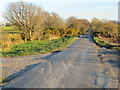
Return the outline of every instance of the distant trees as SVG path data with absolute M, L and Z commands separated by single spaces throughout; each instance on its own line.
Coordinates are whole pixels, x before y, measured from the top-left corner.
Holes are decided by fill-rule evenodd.
M 78 30 L 80 29 L 80 24 L 78 20 L 79 19 L 73 16 L 72 16 L 68 18 L 67 21 L 67 27 L 70 28 L 74 28 Z
M 15 3 L 11 3 L 7 9 L 5 14 L 4 16 L 12 25 L 16 26 L 16 27 L 20 32 L 21 37 L 24 41 L 41 40 L 47 39 L 49 38 L 49 34 L 57 35 L 61 37 L 68 36 L 83 34 L 87 32 L 89 25 L 90 24 L 88 20 L 84 19 L 79 19 L 73 16 L 68 18 L 66 22 L 57 14 L 54 12 L 51 13 L 44 11 L 39 7 L 33 4 L 24 2 L 13 2 Z
M 75 17 L 72 16 L 68 18 L 67 21 L 67 27 L 69 28 L 73 28 L 77 30 L 75 31 L 79 33 L 77 34 L 85 34 L 88 29 L 88 28 L 90 24 L 90 22 L 88 20 L 84 19 L 79 19 Z
M 84 19 L 79 19 L 80 24 L 81 22 L 80 31 L 83 35 L 84 34 L 88 31 L 90 23 L 88 20 Z
M 52 27 L 53 28 L 57 27 L 58 28 L 65 28 L 65 23 L 63 19 L 56 13 L 54 12 L 50 13 L 46 13 L 48 14 L 47 17 L 47 25 L 50 29 Z
M 60 36 L 64 36 L 65 34 L 64 30 L 66 27 L 66 25 L 64 21 L 59 15 L 54 12 L 50 13 L 46 13 L 47 15 L 46 28 L 47 30 L 48 28 L 49 32 L 52 32 L 50 33 L 55 34 Z
M 44 11 L 39 7 L 29 3 L 21 2 L 14 2 L 16 3 L 11 3 L 9 6 L 5 15 L 5 18 L 11 23 L 17 27 L 20 32 L 20 34 L 23 40 L 26 41 L 30 41 L 34 39 L 34 37 L 39 38 L 40 38 L 41 31 L 42 29 L 40 28 L 44 28 L 44 24 L 46 20 Z M 39 34 L 39 35 L 36 34 L 40 33 Z
M 91 25 L 92 23 L 93 33 L 94 35 L 103 37 L 104 38 L 109 38 L 111 42 L 118 43 L 120 40 L 120 33 L 118 31 L 118 24 L 112 21 L 106 20 L 104 20 L 100 21 L 99 19 L 95 18 L 94 19 L 93 17 L 92 21 Z

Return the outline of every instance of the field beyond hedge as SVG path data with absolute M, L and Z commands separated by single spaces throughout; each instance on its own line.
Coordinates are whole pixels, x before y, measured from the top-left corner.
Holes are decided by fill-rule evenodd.
M 3 51 L 2 53 L 2 57 L 13 57 L 18 56 L 31 55 L 41 53 L 41 54 L 54 51 L 58 51 L 63 49 L 68 46 L 72 43 L 78 38 L 76 37 L 70 36 L 72 37 L 64 37 L 57 39 L 45 41 L 31 41 L 23 43 L 18 45 L 14 45 L 11 49 L 7 51 Z

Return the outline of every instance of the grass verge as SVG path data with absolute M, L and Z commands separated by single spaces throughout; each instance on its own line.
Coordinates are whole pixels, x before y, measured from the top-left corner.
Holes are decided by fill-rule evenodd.
M 92 35 L 93 39 L 98 46 L 102 47 L 106 47 L 108 49 L 113 49 L 119 51 L 120 51 L 120 45 L 113 45 L 109 43 L 106 43 L 108 42 L 101 40 L 103 39 L 101 39 L 97 37 L 93 36 Z
M 64 37 L 57 39 L 46 41 L 31 41 L 23 43 L 18 45 L 14 45 L 11 49 L 7 51 L 3 51 L 2 53 L 2 57 L 10 57 L 21 56 L 28 55 L 32 55 L 36 54 L 41 53 L 41 54 L 49 52 L 61 50 L 68 46 L 72 43 L 77 39 L 77 37 L 73 37 L 73 36 L 71 37 Z

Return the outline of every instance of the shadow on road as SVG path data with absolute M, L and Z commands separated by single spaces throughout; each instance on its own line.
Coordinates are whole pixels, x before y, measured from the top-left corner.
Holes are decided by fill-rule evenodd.
M 3 83 L 9 82 L 11 80 L 19 76 L 25 72 L 31 69 L 36 66 L 41 64 L 41 61 L 40 63 L 34 64 L 27 66 L 23 69 L 22 69 L 16 73 L 13 74 L 5 78 L 2 82 Z
M 106 50 L 106 51 L 101 53 L 101 54 L 106 55 L 108 55 L 106 56 L 110 58 L 106 61 L 112 66 L 110 67 L 113 67 L 120 68 L 119 53 L 118 51 L 110 50 Z M 116 59 L 111 59 L 114 58 Z
M 48 59 L 54 55 L 55 55 L 62 51 L 63 50 L 58 50 L 60 51 L 55 51 L 48 55 L 44 57 L 43 57 L 39 59 L 44 59 L 44 60 Z
M 106 54 L 113 55 L 119 55 L 119 52 L 117 51 L 112 50 L 114 51 L 111 50 L 109 51 L 106 50 L 105 52 L 102 52 L 102 54 Z
M 120 68 L 120 61 L 118 61 L 108 60 L 108 61 L 112 67 Z
M 10 81 L 15 78 L 20 76 L 21 75 L 25 72 L 30 70 L 38 65 L 40 65 L 44 62 L 41 62 L 39 63 L 26 66 L 24 69 L 22 69 L 19 71 L 5 78 L 2 82 L 3 83 L 9 82 Z M 55 51 L 50 54 L 44 57 L 40 58 L 40 59 L 44 59 L 45 60 L 49 58 L 54 55 L 58 54 L 58 53 L 62 51 Z M 25 89 L 20 89 L 23 90 Z M 11 90 L 12 90 L 12 89 L 11 88 Z
M 105 55 L 109 55 L 107 56 L 114 55 L 112 57 L 118 58 L 116 60 L 112 60 L 108 59 L 107 62 L 113 67 L 120 68 L 120 64 L 119 57 L 120 52 L 113 50 L 106 50 L 100 54 Z M 89 35 L 88 40 L 93 43 L 95 43 L 95 42 L 90 34 Z M 109 46 L 109 48 L 112 47 L 114 46 Z M 99 46 L 99 45 L 98 44 L 98 46 Z M 104 64 L 104 61 L 103 62 Z M 105 62 L 106 62 L 106 61 L 105 60 Z

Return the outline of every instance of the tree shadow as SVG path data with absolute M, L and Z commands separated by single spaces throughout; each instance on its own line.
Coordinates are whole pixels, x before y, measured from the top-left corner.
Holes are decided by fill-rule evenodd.
M 119 61 L 108 60 L 108 63 L 113 67 L 115 67 L 119 69 L 120 67 L 120 61 L 118 60 Z
M 10 87 L 8 88 L 2 88 L 2 90 L 70 90 L 68 89 L 73 90 L 71 87 L 71 89 L 69 88 L 18 88 Z M 81 90 L 79 88 L 76 90 Z M 82 90 L 84 90 L 83 88 Z
M 15 78 L 19 77 L 21 75 L 26 72 L 30 70 L 38 65 L 40 65 L 44 62 L 40 62 L 38 63 L 26 66 L 24 69 L 22 69 L 19 71 L 5 78 L 2 82 L 2 83 L 6 83 L 14 79 Z M 57 51 L 55 51 L 48 55 L 44 57 L 39 58 L 42 59 L 44 59 L 45 60 L 53 56 L 54 55 L 59 54 L 57 53 L 61 52 L 61 50 Z M 23 90 L 25 89 L 21 89 L 19 90 Z M 5 85 L 4 84 L 4 86 L 5 86 Z M 12 89 L 11 88 L 11 90 L 12 90 Z
M 120 68 L 120 64 L 119 57 L 120 52 L 119 51 L 111 50 L 106 50 L 102 52 L 101 53 L 101 54 L 106 55 L 117 55 L 115 57 L 119 59 L 115 60 L 107 60 L 108 64 L 109 62 L 112 67 Z M 89 35 L 89 38 L 88 38 L 90 42 L 94 43 L 98 46 L 100 47 L 104 47 L 95 42 L 92 35 Z M 112 49 L 112 47 L 120 47 L 119 45 L 111 45 L 109 44 L 105 46 L 107 49 Z M 102 63 L 106 62 L 107 61 L 102 61 Z
M 110 59 L 106 61 L 113 67 L 120 68 L 119 53 L 120 52 L 113 50 L 106 50 L 100 54 L 107 55 L 112 58 L 115 58 L 115 60 Z M 112 55 L 112 56 L 111 57 L 111 55 Z
M 25 72 L 33 68 L 38 65 L 42 64 L 42 62 L 39 63 L 30 65 L 29 65 L 24 68 L 26 69 L 21 69 L 21 70 L 5 78 L 2 82 L 3 83 L 9 82 L 10 81 L 15 78 L 19 76 Z
M 0 90 L 28 90 L 26 89 L 30 90 L 27 88 L 28 89 L 24 88 L 20 88 L 10 87 L 4 87 Z
M 53 57 L 53 55 L 55 55 L 62 51 L 63 50 L 60 50 L 56 51 L 50 52 L 52 53 L 44 57 L 40 58 L 41 59 L 47 60 L 48 59 L 51 57 Z
M 94 39 L 93 39 L 92 35 L 89 35 L 88 40 L 93 43 L 94 43 Z
M 117 51 L 112 50 L 108 51 L 110 50 L 106 50 L 100 54 L 104 54 L 115 55 L 119 55 L 120 53 Z
M 103 54 L 103 55 L 109 55 L 107 57 L 109 57 L 110 59 L 107 60 L 107 61 L 111 65 L 111 67 L 116 67 L 116 68 L 120 68 L 119 53 L 118 51 L 114 51 L 114 50 L 105 50 L 104 52 L 101 52 L 101 54 Z M 111 58 L 116 58 L 112 60 Z M 110 57 L 112 57 L 110 58 Z
M 98 63 L 98 60 L 94 59 L 92 59 L 86 58 L 88 59 L 84 58 L 81 58 L 77 60 L 83 59 L 83 60 L 79 62 L 81 62 L 94 63 Z
M 88 34 L 86 34 L 80 37 L 81 38 L 88 38 Z

